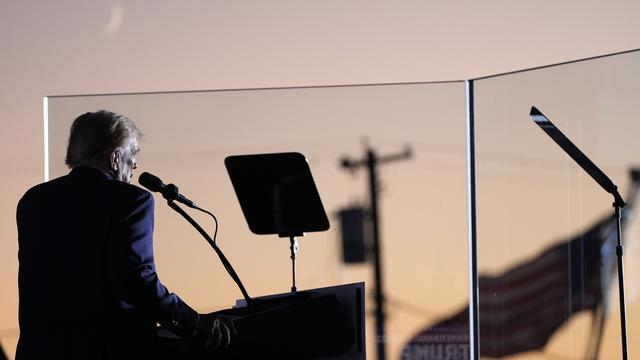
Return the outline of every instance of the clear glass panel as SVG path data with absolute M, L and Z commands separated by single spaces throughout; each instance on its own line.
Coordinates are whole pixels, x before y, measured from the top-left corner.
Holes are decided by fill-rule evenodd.
M 477 80 L 475 86 L 477 174 L 478 254 L 480 281 L 480 351 L 483 357 L 507 357 L 517 359 L 588 359 L 590 354 L 599 353 L 602 359 L 621 358 L 617 274 L 615 270 L 615 227 L 611 226 L 612 198 L 528 117 L 531 106 L 536 106 L 617 184 L 622 195 L 630 205 L 639 205 L 632 195 L 638 184 L 632 181 L 629 173 L 640 161 L 640 143 L 637 139 L 640 129 L 638 102 L 640 95 L 637 81 L 640 77 L 640 52 L 624 54 Z M 625 261 L 630 357 L 640 354 L 638 317 L 640 313 L 639 291 L 640 249 L 636 216 L 630 211 L 624 219 Z
M 220 221 L 219 244 L 234 265 L 250 293 L 255 296 L 289 291 L 291 278 L 288 240 L 272 236 L 257 236 L 249 232 L 223 163 L 227 155 L 287 151 L 299 151 L 307 158 L 332 225 L 329 232 L 311 233 L 301 239 L 298 261 L 298 286 L 303 289 L 365 280 L 369 295 L 373 287 L 370 265 L 342 265 L 338 211 L 347 206 L 368 203 L 366 173 L 364 169 L 351 173 L 340 168 L 342 157 L 362 158 L 367 143 L 382 156 L 403 151 L 407 145 L 413 149 L 413 159 L 384 164 L 380 167 L 382 243 L 385 287 L 388 304 L 387 340 L 389 358 L 399 358 L 404 346 L 426 327 L 466 306 L 468 302 L 465 125 L 464 86 L 461 82 L 448 83 L 230 91 L 64 97 L 49 98 L 49 151 L 50 179 L 65 174 L 64 157 L 70 123 L 78 114 L 103 108 L 128 115 L 146 133 L 138 159 L 139 172 L 148 171 L 178 185 L 181 191 L 218 216 Z M 241 295 L 205 242 L 157 197 L 155 238 L 156 258 L 162 282 L 201 312 L 231 307 Z M 374 358 L 373 315 L 367 315 L 368 354 Z M 367 314 L 373 314 L 373 303 L 368 295 Z M 203 225 L 210 220 L 197 216 Z

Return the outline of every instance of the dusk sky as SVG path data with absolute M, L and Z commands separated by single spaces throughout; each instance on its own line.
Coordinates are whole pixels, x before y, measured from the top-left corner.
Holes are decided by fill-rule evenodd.
M 640 3 L 635 1 L 481 2 L 464 0 L 456 2 L 416 1 L 383 2 L 377 1 L 197 1 L 171 2 L 115 1 L 0 1 L 0 111 L 4 132 L 0 155 L 3 202 L 0 208 L 0 343 L 12 359 L 17 339 L 17 243 L 15 225 L 15 205 L 26 189 L 44 180 L 43 96 L 65 95 L 459 80 L 638 48 Z M 383 172 L 385 189 L 383 201 L 387 239 L 395 235 L 420 250 L 416 253 L 387 243 L 391 280 L 414 272 L 415 277 L 389 287 L 433 313 L 421 317 L 399 311 L 391 325 L 396 335 L 390 354 L 396 359 L 402 342 L 430 321 L 447 315 L 466 302 L 466 207 L 464 155 L 464 95 L 462 83 L 432 85 L 362 88 L 335 88 L 285 93 L 264 92 L 184 96 L 77 99 L 50 98 L 51 110 L 59 111 L 56 121 L 70 122 L 77 112 L 115 105 L 140 124 L 147 136 L 142 144 L 141 171 L 161 170 L 162 174 L 202 196 L 221 218 L 228 238 L 247 232 L 244 246 L 223 242 L 257 294 L 287 290 L 285 246 L 250 245 L 261 240 L 249 235 L 226 180 L 220 159 L 235 152 L 272 151 L 295 147 L 306 151 L 328 211 L 364 198 L 364 177 L 341 172 L 336 165 L 341 155 L 361 156 L 363 136 L 382 152 L 400 151 L 406 142 L 413 143 L 418 155 L 412 163 L 392 165 Z M 204 312 L 229 305 L 238 295 L 211 256 L 191 258 L 203 249 L 201 239 L 182 239 L 186 247 L 171 241 L 172 236 L 190 232 L 158 201 L 158 261 L 160 276 Z M 615 149 L 630 149 L 637 131 L 611 130 L 600 119 L 607 114 L 621 115 L 616 128 L 623 129 L 624 115 L 635 114 L 628 103 L 611 102 L 592 106 L 602 117 L 585 118 L 585 127 L 572 132 L 613 171 L 622 186 L 627 186 L 626 167 L 634 159 L 629 153 L 622 161 L 611 155 Z M 343 281 L 370 280 L 366 268 L 349 269 L 339 264 L 336 234 L 309 235 L 309 246 L 301 245 L 301 280 L 314 287 Z M 557 93 L 530 92 L 561 119 L 567 119 L 584 97 L 562 97 L 575 77 L 591 100 L 634 94 L 631 89 L 619 86 L 603 91 L 603 78 L 583 79 L 588 68 L 562 74 Z M 583 212 L 564 211 L 565 216 L 538 235 L 546 241 L 559 240 L 592 222 L 610 208 L 599 206 L 602 196 L 587 197 Z M 543 244 L 528 242 L 523 248 L 493 251 L 497 258 L 484 265 L 487 271 L 498 271 L 540 250 Z M 406 215 L 415 194 L 401 191 L 424 188 L 426 182 L 447 184 L 449 192 L 462 191 L 450 197 L 432 190 L 419 194 L 426 200 L 415 203 L 416 218 Z M 455 260 L 445 262 L 458 271 L 449 287 L 429 278 L 444 262 L 443 255 L 455 251 Z M 552 346 L 555 354 L 582 347 L 582 336 L 565 330 Z M 499 81 L 485 85 L 487 113 L 491 113 L 492 100 L 509 95 L 509 83 Z M 614 70 L 625 66 L 636 70 L 629 79 L 638 79 L 638 55 L 628 62 L 599 65 L 594 70 L 611 69 L 617 85 L 629 82 Z M 550 184 L 583 183 L 576 170 L 568 165 L 559 169 Z M 295 133 L 296 126 L 312 132 L 296 139 L 264 137 L 264 129 L 278 121 L 272 128 Z M 250 252 L 262 253 L 264 264 L 278 263 L 268 281 L 262 283 Z M 530 148 L 549 146 L 539 133 L 534 133 L 512 153 L 517 157 Z M 181 109 L 166 104 L 195 105 L 176 125 L 167 113 Z M 193 279 L 199 267 L 212 274 L 205 293 L 198 293 L 205 280 Z M 446 233 L 453 238 L 444 249 L 433 243 L 418 243 L 419 239 L 441 238 Z M 451 223 L 438 222 L 438 204 L 453 210 Z M 548 74 L 519 82 L 540 87 L 554 79 Z M 576 193 L 560 192 L 565 204 L 590 188 L 586 180 Z M 513 104 L 530 102 L 519 87 L 513 91 Z M 607 150 L 609 135 L 625 138 L 612 151 Z M 605 350 L 616 354 L 615 333 L 606 339 Z M 523 229 L 526 218 L 510 216 L 514 229 Z M 494 163 L 501 182 L 513 175 Z M 241 121 L 253 121 L 256 133 L 241 127 Z M 194 259 L 192 270 L 181 265 L 184 259 Z M 413 281 L 422 284 L 422 293 L 407 285 Z M 209 140 L 222 138 L 226 141 L 211 148 Z M 205 171 L 199 172 L 203 159 L 212 162 Z M 60 126 L 56 141 L 60 141 L 67 128 Z M 542 159 L 555 156 L 554 149 L 540 155 Z M 156 126 L 161 110 L 168 119 Z M 519 109 L 497 113 L 506 118 Z M 394 127 L 384 122 L 395 114 Z M 543 354 L 530 354 L 528 358 L 548 358 Z M 218 193 L 207 186 L 221 183 Z M 61 173 L 63 164 L 56 163 L 51 166 Z M 629 333 L 639 339 L 637 325 Z M 533 208 L 529 216 L 545 215 Z M 168 144 L 176 136 L 185 141 Z M 481 256 L 496 249 L 487 246 Z M 525 198 L 536 201 L 535 191 Z M 573 324 L 575 330 L 587 325 Z M 368 131 L 358 131 L 370 123 Z M 393 214 L 404 214 L 393 221 Z

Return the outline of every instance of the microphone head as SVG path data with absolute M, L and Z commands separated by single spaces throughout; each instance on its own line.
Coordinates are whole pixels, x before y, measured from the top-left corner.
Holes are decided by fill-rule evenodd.
M 146 188 L 150 191 L 155 192 L 161 191 L 164 186 L 161 179 L 147 172 L 140 173 L 140 175 L 138 180 L 139 184 Z

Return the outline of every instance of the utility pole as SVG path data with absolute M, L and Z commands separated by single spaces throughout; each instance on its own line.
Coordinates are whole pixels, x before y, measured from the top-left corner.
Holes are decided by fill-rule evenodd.
M 372 225 L 373 245 L 372 251 L 374 263 L 375 305 L 377 360 L 386 360 L 385 315 L 386 317 L 385 304 L 385 300 L 383 288 L 381 253 L 379 225 L 378 196 L 378 176 L 377 171 L 378 165 L 385 163 L 407 159 L 411 157 L 411 151 L 407 148 L 404 152 L 385 156 L 378 156 L 372 148 L 367 148 L 365 159 L 355 160 L 347 158 L 342 158 L 341 165 L 344 169 L 354 170 L 360 167 L 367 167 L 369 177 L 370 209 Z

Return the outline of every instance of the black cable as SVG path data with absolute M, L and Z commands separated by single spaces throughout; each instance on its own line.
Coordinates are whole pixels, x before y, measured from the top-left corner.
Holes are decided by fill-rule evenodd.
M 194 204 L 193 208 L 209 215 L 213 218 L 214 224 L 214 228 L 213 243 L 216 244 L 218 228 L 219 226 L 217 218 L 214 214 L 210 212 L 195 205 Z

